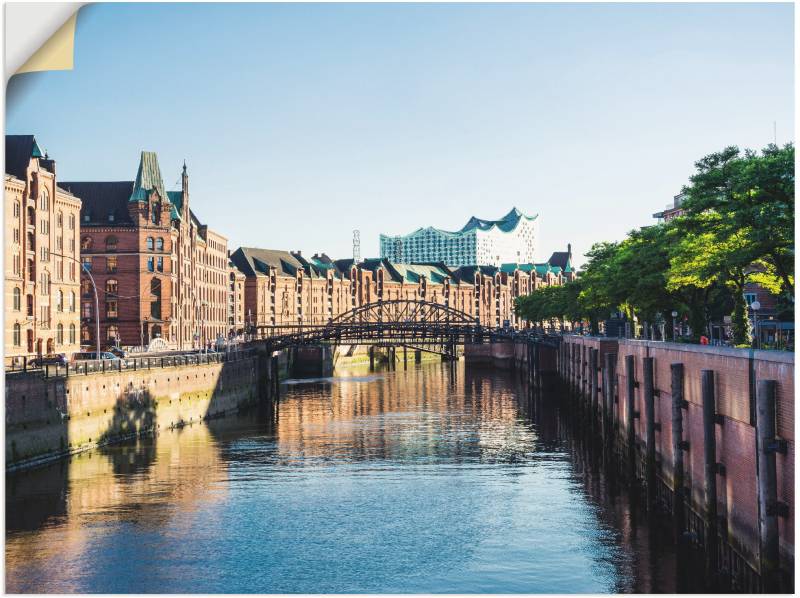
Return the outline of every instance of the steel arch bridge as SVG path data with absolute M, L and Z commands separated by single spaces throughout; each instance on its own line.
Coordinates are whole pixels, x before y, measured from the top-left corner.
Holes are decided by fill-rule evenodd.
M 468 343 L 524 338 L 532 341 L 537 335 L 531 332 L 521 332 L 511 329 L 499 329 L 480 325 L 476 319 L 461 311 L 441 304 L 418 300 L 390 300 L 365 304 L 345 313 L 323 325 L 300 325 L 256 326 L 257 342 L 265 343 L 271 351 L 305 345 L 334 344 L 395 345 L 424 346 L 451 346 Z

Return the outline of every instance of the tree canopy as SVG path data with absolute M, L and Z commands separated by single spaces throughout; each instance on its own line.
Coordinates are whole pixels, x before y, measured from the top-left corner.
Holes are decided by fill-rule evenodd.
M 543 288 L 517 300 L 517 315 L 534 322 L 571 321 L 588 320 L 596 331 L 598 321 L 617 311 L 642 321 L 670 320 L 672 310 L 677 310 L 688 317 L 695 337 L 703 333 L 708 322 L 731 314 L 735 342 L 742 343 L 750 340 L 744 291 L 747 282 L 757 283 L 780 298 L 783 310 L 794 304 L 794 145 L 770 145 L 759 153 L 732 146 L 703 158 L 695 163 L 696 171 L 682 191 L 682 215 L 670 221 L 632 231 L 621 242 L 597 242 L 586 255 L 588 259 L 576 280 L 555 289 Z

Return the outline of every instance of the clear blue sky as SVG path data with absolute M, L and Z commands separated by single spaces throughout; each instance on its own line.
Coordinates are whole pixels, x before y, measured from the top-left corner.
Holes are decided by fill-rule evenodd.
M 689 178 L 695 160 L 726 145 L 759 148 L 772 141 L 775 120 L 780 144 L 794 139 L 793 8 L 790 4 L 287 5 L 227 4 L 101 4 L 82 8 L 77 25 L 75 71 L 16 76 L 9 87 L 7 133 L 33 133 L 56 161 L 61 180 L 133 180 L 141 149 L 157 151 L 167 187 L 173 189 L 185 158 L 191 175 L 191 204 L 201 220 L 228 237 L 232 250 L 241 245 L 326 252 L 334 258 L 352 255 L 352 229 L 361 229 L 362 256 L 378 256 L 378 233 L 402 234 L 424 225 L 456 230 L 472 215 L 497 219 L 514 206 L 542 217 L 538 260 L 571 242 L 579 258 L 596 241 L 618 239 L 635 226 L 647 225 Z

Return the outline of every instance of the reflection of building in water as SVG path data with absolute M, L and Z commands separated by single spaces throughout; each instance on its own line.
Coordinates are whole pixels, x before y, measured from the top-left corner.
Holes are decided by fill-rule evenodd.
M 14 580 L 16 567 L 30 569 L 33 562 L 39 565 L 41 579 L 52 578 L 42 583 L 56 584 L 61 592 L 82 591 L 79 583 L 72 586 L 69 577 L 75 570 L 59 566 L 63 554 L 79 555 L 95 546 L 102 535 L 106 522 L 130 521 L 157 530 L 162 529 L 177 513 L 184 514 L 227 499 L 227 469 L 221 460 L 214 427 L 224 434 L 225 420 L 215 420 L 208 425 L 200 424 L 186 427 L 178 431 L 140 439 L 126 444 L 106 447 L 42 469 L 9 476 L 7 486 L 7 518 L 6 580 Z M 14 517 L 18 513 L 25 513 L 24 521 Z
M 464 449 L 463 458 L 497 459 L 514 458 L 515 453 L 531 450 L 534 437 L 530 429 L 522 423 L 516 399 L 519 394 L 513 382 L 487 375 L 465 373 L 463 367 L 457 367 L 453 381 L 448 368 L 431 365 L 388 373 L 384 376 L 336 380 L 332 383 L 318 383 L 312 391 L 306 384 L 289 391 L 279 405 L 277 424 L 277 453 L 288 458 L 329 458 L 332 454 L 354 460 L 407 458 L 411 455 L 422 456 L 452 455 L 453 449 L 449 442 L 459 430 L 455 443 Z M 419 426 L 419 412 L 426 414 L 426 426 Z

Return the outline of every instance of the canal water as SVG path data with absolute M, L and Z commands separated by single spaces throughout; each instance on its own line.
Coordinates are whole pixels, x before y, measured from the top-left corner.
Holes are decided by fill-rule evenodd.
M 6 475 L 6 591 L 23 592 L 494 593 L 576 593 L 695 591 L 664 521 L 649 519 L 626 491 L 604 469 L 582 433 L 571 425 L 557 393 L 532 398 L 513 373 L 467 368 L 462 363 L 454 369 L 442 364 L 411 365 L 388 372 L 345 370 L 328 379 L 287 382 L 275 412 L 260 410 L 197 424 L 117 446 L 107 447 L 38 470 Z

